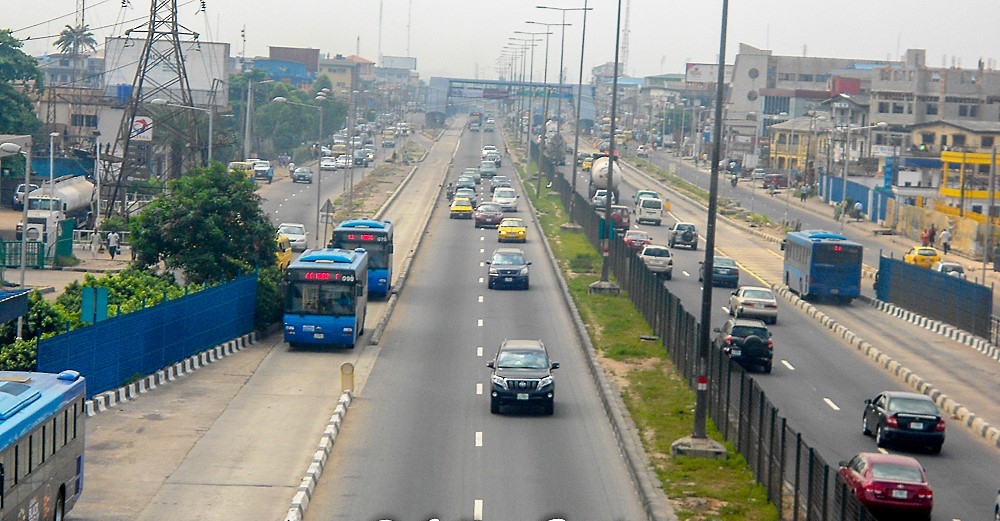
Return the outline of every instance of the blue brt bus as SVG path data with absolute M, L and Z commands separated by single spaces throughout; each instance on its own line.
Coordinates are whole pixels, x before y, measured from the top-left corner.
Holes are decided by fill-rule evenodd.
M 86 391 L 85 380 L 78 372 L 66 370 L 58 374 L 30 372 L 0 371 L 0 493 L 0 519 L 63 519 L 77 502 L 83 490 L 84 464 L 84 428 Z
M 363 332 L 367 305 L 368 255 L 364 249 L 347 250 L 327 248 L 306 251 L 288 267 L 282 289 L 284 294 L 284 340 L 293 347 L 309 345 L 354 347 Z
M 862 271 L 862 258 L 863 248 L 861 244 L 849 240 L 844 236 L 836 233 L 820 230 L 804 230 L 806 231 L 789 232 L 784 247 L 784 282 L 794 292 L 805 298 L 813 297 L 834 299 L 847 302 L 859 296 Z
M 391 221 L 365 220 L 349 220 L 341 223 L 333 232 L 331 247 L 352 250 L 358 248 L 364 248 L 369 254 L 368 287 L 369 294 L 373 297 L 384 297 L 388 295 L 392 285 L 393 243 L 393 227 Z

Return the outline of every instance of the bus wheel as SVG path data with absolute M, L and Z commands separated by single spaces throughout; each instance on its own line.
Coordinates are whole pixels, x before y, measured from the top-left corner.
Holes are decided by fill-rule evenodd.
M 64 518 L 65 503 L 64 496 L 64 492 L 60 491 L 55 507 L 53 517 L 53 521 L 62 521 Z

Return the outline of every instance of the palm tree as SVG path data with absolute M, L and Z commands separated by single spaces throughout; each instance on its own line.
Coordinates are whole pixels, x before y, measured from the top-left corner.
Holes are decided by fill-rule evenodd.
M 74 63 L 73 80 L 74 84 L 77 79 L 78 61 L 81 49 L 96 50 L 97 43 L 92 32 L 89 29 L 89 25 L 84 24 L 76 27 L 68 25 L 61 31 L 59 37 L 54 44 L 64 54 L 71 54 Z

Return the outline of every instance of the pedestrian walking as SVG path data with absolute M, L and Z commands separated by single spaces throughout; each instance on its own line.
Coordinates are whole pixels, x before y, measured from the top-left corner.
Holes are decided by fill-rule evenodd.
M 926 228 L 921 234 L 920 238 L 923 246 L 928 246 L 929 244 L 929 232 Z
M 800 189 L 799 193 L 800 197 L 800 202 L 804 203 L 806 201 L 807 197 L 807 190 L 806 186 L 801 186 Z
M 295 163 L 290 161 L 288 165 L 289 172 L 290 176 L 293 172 L 294 174 L 295 167 Z
M 107 237 L 108 248 L 111 259 L 113 260 L 118 252 L 120 243 L 120 238 L 119 234 L 115 231 L 111 231 Z
M 949 230 L 945 229 L 940 236 L 942 244 L 943 253 L 948 254 L 950 250 L 950 244 L 952 236 L 951 232 Z
M 928 230 L 928 233 L 929 245 L 934 246 L 937 233 L 937 232 L 936 228 L 934 224 L 931 224 L 931 225 Z
M 854 211 L 857 222 L 860 222 L 862 217 L 863 207 L 862 203 L 858 200 L 854 205 Z
M 91 235 L 91 244 L 92 258 L 97 258 L 97 254 L 101 248 L 102 244 L 101 237 L 99 233 L 95 231 Z

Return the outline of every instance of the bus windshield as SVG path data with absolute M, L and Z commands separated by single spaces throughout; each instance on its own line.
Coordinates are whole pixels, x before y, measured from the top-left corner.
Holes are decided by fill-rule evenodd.
M 294 282 L 289 285 L 286 301 L 286 313 L 301 313 L 313 315 L 343 316 L 355 314 L 355 283 L 346 284 L 303 282 Z
M 388 247 L 386 243 L 359 242 L 352 242 L 341 240 L 337 244 L 338 248 L 349 249 L 362 248 L 366 250 L 369 256 L 369 269 L 387 269 L 389 261 Z

